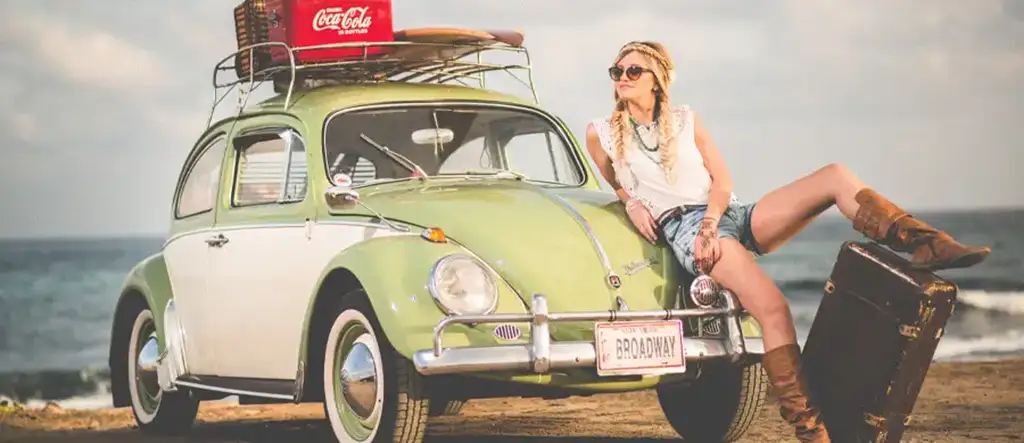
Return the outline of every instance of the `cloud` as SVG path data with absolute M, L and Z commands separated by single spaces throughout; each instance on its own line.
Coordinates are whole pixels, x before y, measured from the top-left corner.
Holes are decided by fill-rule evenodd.
M 650 1 L 624 7 L 621 1 L 597 0 L 585 2 L 442 0 L 394 3 L 396 27 L 445 26 L 524 29 L 543 105 L 565 119 L 580 140 L 587 121 L 611 111 L 611 86 L 605 71 L 619 46 L 630 40 L 651 39 L 665 42 L 676 61 L 679 79 L 672 91 L 676 103 L 689 103 L 699 110 L 733 171 L 741 197 L 749 200 L 831 161 L 847 162 L 867 181 L 909 207 L 1024 205 L 1024 186 L 1013 169 L 1024 161 L 1024 127 L 1024 3 L 1017 0 L 934 0 L 925 5 L 907 0 L 749 2 L 738 0 Z M 65 207 L 8 193 L 0 198 L 0 236 L 71 231 L 92 233 L 161 232 L 167 224 L 169 198 L 182 161 L 204 126 L 212 100 L 212 65 L 235 50 L 231 3 L 181 0 L 172 9 L 159 2 L 111 1 L 100 9 L 90 2 L 42 0 L 7 5 L 0 30 L 0 101 L 9 105 L 0 112 L 0 188 L 33 190 L 32 195 L 60 195 Z M 229 96 L 219 115 L 233 107 Z
M 61 75 L 68 79 L 82 84 L 126 91 L 163 86 L 169 82 L 166 68 L 158 57 L 151 52 L 98 29 L 76 30 L 65 20 L 39 14 L 27 13 L 20 15 L 13 14 L 8 16 L 4 32 L 6 39 L 19 45 L 37 56 L 39 60 Z

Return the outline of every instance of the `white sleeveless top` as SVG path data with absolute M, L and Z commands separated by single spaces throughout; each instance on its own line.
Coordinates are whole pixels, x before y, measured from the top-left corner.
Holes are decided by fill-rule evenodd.
M 666 212 L 676 207 L 707 204 L 711 178 L 695 141 L 693 112 L 688 105 L 671 107 L 672 123 L 675 131 L 677 156 L 674 172 L 676 179 L 674 184 L 670 184 L 660 166 L 660 153 L 645 150 L 635 134 L 631 134 L 632 143 L 625 150 L 625 162 L 628 168 L 621 168 L 615 157 L 610 117 L 599 118 L 592 121 L 600 140 L 600 144 L 612 161 L 617 181 L 629 194 L 643 204 L 657 221 Z M 652 147 L 657 144 L 658 130 L 639 125 L 637 130 L 647 146 Z

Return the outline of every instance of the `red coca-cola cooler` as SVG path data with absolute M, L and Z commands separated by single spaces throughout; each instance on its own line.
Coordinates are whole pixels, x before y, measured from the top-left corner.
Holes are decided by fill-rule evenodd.
M 268 22 L 268 41 L 285 43 L 293 48 L 331 44 L 367 42 L 394 42 L 394 35 L 391 0 L 262 0 Z M 361 57 L 364 53 L 361 47 L 295 51 L 296 63 L 337 61 Z M 272 46 L 270 52 L 273 64 L 289 64 L 288 50 L 279 46 Z M 384 52 L 386 47 L 376 46 L 368 48 L 367 54 L 374 55 Z

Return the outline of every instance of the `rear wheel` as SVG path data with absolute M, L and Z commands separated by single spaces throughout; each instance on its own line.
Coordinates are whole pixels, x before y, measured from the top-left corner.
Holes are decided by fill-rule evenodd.
M 328 334 L 324 350 L 324 408 L 335 435 L 340 442 L 389 442 L 418 443 L 422 441 L 426 430 L 429 401 L 425 393 L 423 380 L 409 361 L 392 348 L 379 325 L 364 292 L 360 290 L 343 296 L 339 311 Z
M 741 438 L 753 423 L 765 401 L 769 381 L 759 362 L 747 366 L 718 368 L 713 372 L 707 372 L 690 385 L 684 387 L 666 386 L 659 387 L 657 391 L 659 402 L 667 420 L 677 433 L 687 441 L 706 442 L 733 442 Z
M 199 400 L 193 397 L 188 390 L 180 388 L 174 392 L 166 392 L 161 389 L 157 380 L 156 360 L 159 355 L 158 340 L 152 310 L 143 307 L 136 315 L 132 324 L 128 346 L 128 384 L 133 415 L 139 427 L 143 432 L 155 434 L 172 434 L 186 430 L 192 426 L 197 415 Z

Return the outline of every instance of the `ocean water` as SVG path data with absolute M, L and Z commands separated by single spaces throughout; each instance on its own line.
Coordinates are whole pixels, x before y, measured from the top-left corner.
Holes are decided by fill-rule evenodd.
M 138 261 L 160 249 L 162 238 L 134 239 L 0 240 L 0 394 L 26 403 L 31 408 L 53 399 L 66 408 L 101 408 L 110 406 L 106 362 L 112 312 L 120 286 L 128 270 Z M 917 215 L 966 243 L 990 245 L 995 249 L 987 261 L 971 269 L 939 272 L 961 288 L 959 305 L 938 348 L 935 360 L 972 360 L 1024 355 L 1024 210 L 976 213 L 921 213 Z M 801 344 L 805 338 L 842 240 L 861 238 L 844 218 L 824 217 L 816 221 L 783 248 L 758 260 L 790 299 Z

